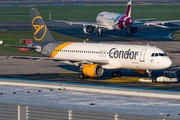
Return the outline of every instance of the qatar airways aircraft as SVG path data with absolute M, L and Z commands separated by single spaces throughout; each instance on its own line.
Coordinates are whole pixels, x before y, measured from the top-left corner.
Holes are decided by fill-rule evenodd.
M 138 30 L 137 24 L 138 25 L 144 25 L 151 26 L 149 25 L 165 28 L 169 28 L 166 26 L 164 26 L 164 23 L 176 22 L 180 22 L 180 20 L 162 21 L 151 21 L 156 18 L 142 19 L 138 19 L 134 20 L 131 16 L 131 14 L 132 0 L 128 0 L 127 5 L 126 11 L 125 14 L 121 14 L 110 12 L 101 12 L 97 15 L 96 20 L 96 22 L 91 22 L 73 21 L 75 22 L 71 21 L 53 20 L 51 21 L 60 22 L 64 22 L 70 24 L 70 25 L 75 24 L 83 25 L 83 32 L 86 34 L 90 34 L 94 32 L 95 31 L 97 31 L 97 36 L 103 36 L 104 32 L 105 34 L 107 30 L 126 30 L 126 35 L 128 36 L 132 36 L 132 34 L 135 34 Z M 48 18 L 51 19 L 51 18 L 52 17 Z
M 115 70 L 112 74 L 114 77 L 121 76 L 119 69 L 132 69 L 140 73 L 148 73 L 149 77 L 151 77 L 151 70 L 157 70 L 164 69 L 170 67 L 172 63 L 171 59 L 168 57 L 164 51 L 156 47 L 143 45 L 139 45 L 117 44 L 105 44 L 101 43 L 69 42 L 63 42 L 54 40 L 51 35 L 41 16 L 36 8 L 30 8 L 30 11 L 32 20 L 33 32 L 35 41 L 31 43 L 26 46 L 6 45 L 5 46 L 19 47 L 24 48 L 28 48 L 37 52 L 45 56 L 46 57 L 32 57 L 18 56 L 14 56 L 14 58 L 29 58 L 50 60 L 54 60 L 62 62 L 69 65 L 74 65 L 79 67 L 81 72 L 78 77 L 81 79 L 89 77 L 96 78 L 102 76 L 104 69 L 111 69 Z

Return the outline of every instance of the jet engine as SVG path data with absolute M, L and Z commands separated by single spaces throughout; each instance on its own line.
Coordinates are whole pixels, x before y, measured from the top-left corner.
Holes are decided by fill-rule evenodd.
M 94 32 L 94 30 L 95 30 L 93 26 L 89 25 L 85 25 L 83 28 L 83 31 L 85 34 L 89 34 Z
M 91 77 L 95 78 L 99 77 L 103 74 L 104 70 L 103 67 L 97 64 L 84 64 L 83 68 L 82 69 L 83 74 L 89 77 Z
M 133 35 L 134 34 L 138 31 L 138 27 L 136 26 L 132 26 L 130 27 L 130 31 Z

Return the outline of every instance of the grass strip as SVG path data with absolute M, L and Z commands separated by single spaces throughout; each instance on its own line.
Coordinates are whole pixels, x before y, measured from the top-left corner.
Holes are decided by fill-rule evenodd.
M 0 40 L 3 41 L 4 44 L 16 45 L 20 45 L 20 39 L 33 39 L 33 35 L 32 31 L 0 31 Z M 8 47 L 4 47 L 2 44 L 0 47 L 0 55 L 26 55 L 39 56 L 39 54 L 33 51 L 25 52 L 18 52 L 18 49 L 16 48 Z M 82 39 L 69 36 L 61 34 L 55 32 L 51 32 L 52 35 L 54 39 L 55 39 L 59 41 L 75 41 L 73 42 L 83 41 Z

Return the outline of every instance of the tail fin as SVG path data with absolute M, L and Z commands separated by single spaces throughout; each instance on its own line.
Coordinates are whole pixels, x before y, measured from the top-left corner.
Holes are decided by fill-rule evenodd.
M 128 0 L 126 11 L 126 16 L 131 17 L 131 10 L 132 4 L 131 0 Z
M 33 34 L 35 41 L 42 42 L 51 42 L 55 41 L 51 35 L 40 14 L 37 9 L 38 8 L 30 8 L 30 12 L 32 24 L 33 30 Z

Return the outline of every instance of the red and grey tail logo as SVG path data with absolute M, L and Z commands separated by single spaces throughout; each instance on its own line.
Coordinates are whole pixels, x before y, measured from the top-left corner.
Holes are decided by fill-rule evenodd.
M 45 37 L 46 33 L 46 28 L 47 30 L 46 26 L 43 21 L 41 16 L 37 16 L 32 20 L 32 24 L 34 33 L 34 38 L 38 41 L 40 41 Z

